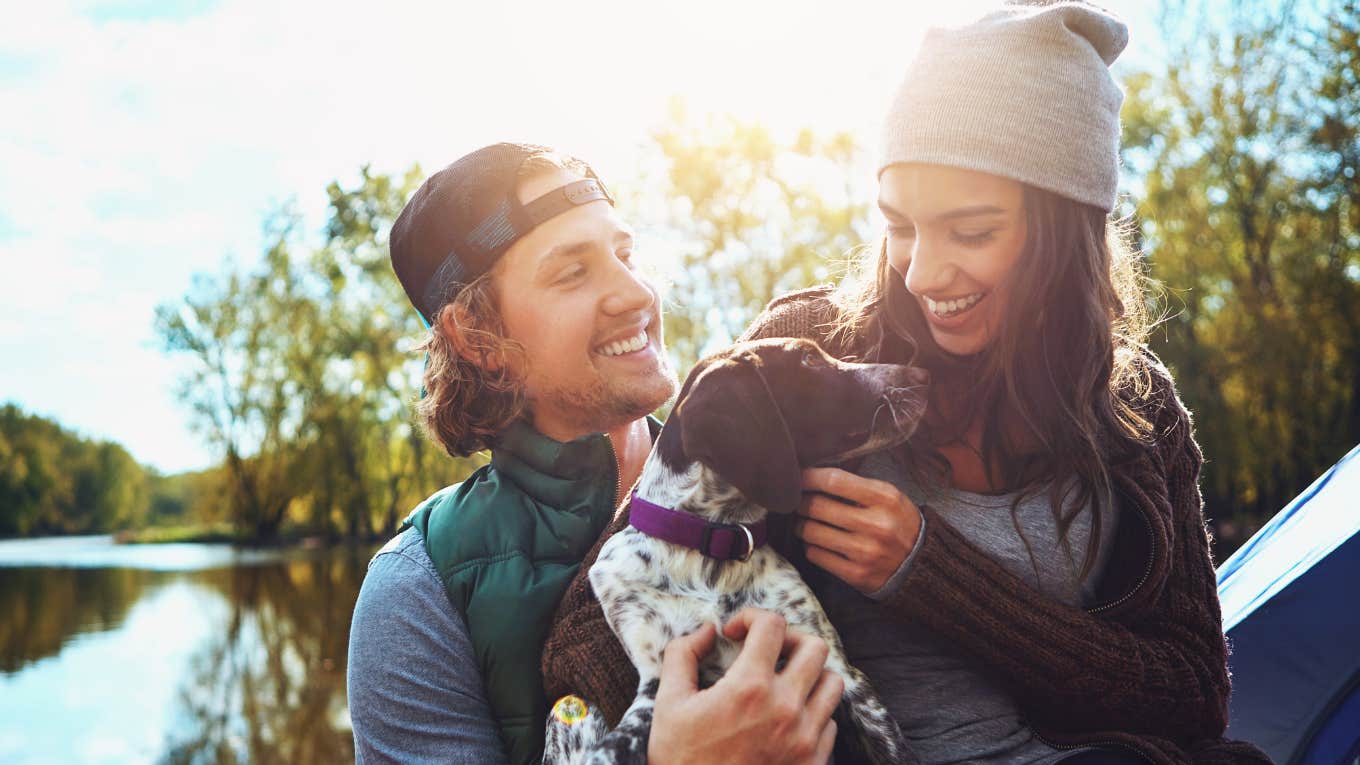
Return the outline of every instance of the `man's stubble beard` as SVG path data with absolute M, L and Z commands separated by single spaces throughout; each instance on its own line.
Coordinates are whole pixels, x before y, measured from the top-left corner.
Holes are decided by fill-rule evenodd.
M 643 383 L 616 379 L 605 381 L 603 385 L 580 388 L 553 388 L 543 391 L 528 402 L 528 409 L 531 414 L 537 406 L 545 405 L 554 410 L 576 430 L 583 432 L 598 433 L 610 431 L 652 413 L 675 395 L 678 386 L 670 367 L 669 360 L 662 353 L 658 370 Z

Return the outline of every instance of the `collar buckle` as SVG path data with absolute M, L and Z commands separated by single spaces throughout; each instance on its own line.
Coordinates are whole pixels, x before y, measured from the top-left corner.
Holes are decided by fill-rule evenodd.
M 725 559 L 744 562 L 749 560 L 753 554 L 756 546 L 753 532 L 744 524 L 726 524 L 707 522 L 703 529 L 700 544 L 698 549 L 704 556 L 723 559 L 712 551 L 711 544 L 714 532 L 724 530 L 735 534 L 738 528 L 744 534 L 746 541 L 745 552 L 739 556 L 731 554 L 731 549 Z

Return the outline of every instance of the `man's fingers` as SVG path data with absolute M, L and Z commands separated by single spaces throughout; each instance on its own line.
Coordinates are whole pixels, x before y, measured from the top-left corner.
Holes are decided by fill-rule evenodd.
M 752 608 L 745 608 L 723 627 L 723 635 L 735 641 L 744 641 L 741 651 L 728 673 L 747 672 L 763 675 L 772 675 L 777 661 L 790 637 L 787 633 L 785 620 L 779 614 Z
M 698 691 L 698 669 L 699 661 L 712 650 L 716 642 L 716 630 L 714 626 L 706 623 L 693 633 L 671 640 L 663 651 L 661 675 L 658 696 L 675 694 L 688 695 Z
M 798 699 L 806 699 L 818 682 L 829 653 L 829 648 L 824 640 L 816 636 L 791 630 L 787 632 L 791 639 L 792 644 L 786 656 L 788 661 L 781 673 L 783 679 L 790 684 Z
M 812 761 L 818 765 L 828 762 L 832 754 L 836 740 L 837 726 L 835 721 L 828 719 L 822 730 L 814 757 Z
M 806 713 L 814 720 L 825 718 L 829 719 L 839 705 L 844 693 L 844 680 L 840 675 L 828 669 L 823 669 L 818 678 L 817 683 L 807 698 Z

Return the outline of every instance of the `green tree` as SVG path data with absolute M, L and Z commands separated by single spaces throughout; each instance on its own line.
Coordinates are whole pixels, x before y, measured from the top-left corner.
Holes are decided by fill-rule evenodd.
M 309 344 L 318 311 L 304 281 L 306 277 L 293 254 L 296 215 L 284 211 L 265 227 L 269 246 L 258 269 L 243 275 L 228 269 L 219 277 L 197 277 L 193 291 L 179 304 L 158 307 L 155 328 L 168 351 L 188 354 L 194 362 L 181 380 L 177 394 L 190 410 L 192 425 L 223 457 L 234 523 L 260 540 L 270 540 L 278 534 L 290 504 L 305 489 L 296 480 L 308 446 L 301 437 L 308 391 L 294 372 L 314 351 Z
M 793 290 L 833 280 L 840 270 L 837 262 L 872 235 L 868 218 L 871 190 L 852 182 L 857 177 L 869 178 L 860 149 L 849 132 L 822 136 L 807 129 L 783 140 L 763 125 L 730 117 L 710 118 L 700 123 L 689 118 L 682 102 L 675 102 L 668 123 L 651 134 L 654 150 L 641 183 L 648 193 L 639 203 L 641 224 L 656 233 L 675 261 L 663 267 L 670 282 L 665 321 L 667 344 L 682 374 L 700 357 L 733 340 L 770 299 Z
M 390 268 L 386 236 L 421 175 L 417 167 L 398 178 L 363 170 L 354 189 L 335 183 L 327 190 L 332 204 L 322 243 L 308 246 L 297 233 L 297 217 L 284 210 L 268 229 L 269 246 L 260 265 L 243 274 L 229 264 L 218 277 L 200 277 L 189 297 L 158 309 L 156 328 L 168 351 L 188 354 L 193 362 L 178 391 L 203 436 L 223 454 L 233 521 L 262 542 L 275 537 L 288 520 L 311 532 L 363 538 L 391 533 L 404 513 L 438 487 L 462 478 L 485 459 L 452 460 L 429 444 L 410 416 L 420 389 L 421 358 L 412 352 L 424 330 Z
M 94 533 L 129 528 L 143 522 L 147 508 L 148 474 L 123 447 L 114 443 L 87 439 L 46 418 L 27 414 L 11 403 L 0 408 L 0 535 L 26 536 L 35 534 Z
M 1138 219 L 1153 275 L 1167 287 L 1169 317 L 1155 337 L 1154 347 L 1174 370 L 1184 398 L 1196 414 L 1198 437 L 1208 458 L 1203 484 L 1210 515 L 1260 520 L 1277 510 L 1360 439 L 1360 278 L 1360 239 L 1356 232 L 1356 104 L 1355 3 L 1351 0 L 1310 5 L 1262 1 L 1248 3 L 1175 3 L 1166 5 L 1166 39 L 1171 52 L 1165 70 L 1136 74 L 1126 79 L 1125 164 L 1134 177 Z

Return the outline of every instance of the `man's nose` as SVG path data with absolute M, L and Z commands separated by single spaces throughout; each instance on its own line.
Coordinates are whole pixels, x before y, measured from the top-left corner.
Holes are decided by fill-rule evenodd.
M 656 299 L 656 291 L 648 281 L 637 271 L 620 261 L 615 261 L 612 271 L 610 289 L 604 300 L 603 309 L 608 314 L 615 315 L 647 310 L 651 308 Z

